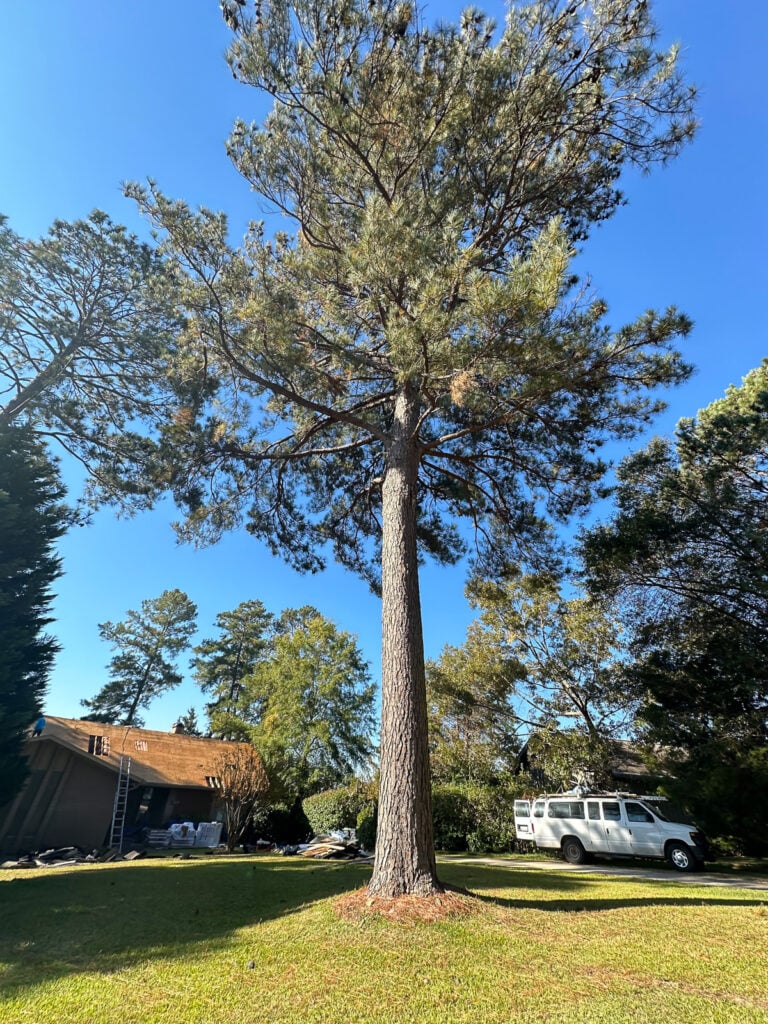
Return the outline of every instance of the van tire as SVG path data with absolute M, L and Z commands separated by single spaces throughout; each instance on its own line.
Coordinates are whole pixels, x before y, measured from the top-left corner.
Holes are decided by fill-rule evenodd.
M 698 870 L 699 866 L 699 861 L 690 847 L 685 843 L 681 841 L 672 841 L 667 844 L 665 851 L 665 855 L 668 862 L 675 869 L 682 872 L 692 872 Z
M 562 840 L 561 849 L 564 859 L 571 864 L 584 864 L 587 860 L 587 854 L 581 842 L 576 837 L 567 837 Z

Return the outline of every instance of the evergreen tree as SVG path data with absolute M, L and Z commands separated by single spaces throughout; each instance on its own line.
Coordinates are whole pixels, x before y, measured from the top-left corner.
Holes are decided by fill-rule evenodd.
M 20 238 L 0 215 L 0 428 L 16 422 L 30 425 L 47 440 L 54 440 L 83 463 L 90 475 L 90 496 L 148 504 L 152 487 L 141 470 L 152 447 L 150 435 L 159 422 L 174 414 L 173 391 L 164 384 L 174 365 L 174 340 L 179 323 L 169 302 L 170 281 L 160 256 L 98 210 L 86 220 L 54 223 L 47 236 L 37 241 Z
M 237 712 L 238 703 L 244 680 L 255 668 L 260 659 L 266 658 L 271 651 L 271 629 L 273 617 L 259 600 L 242 602 L 232 611 L 219 613 L 216 618 L 216 625 L 219 630 L 218 637 L 204 640 L 195 647 L 192 665 L 196 680 L 203 691 L 212 697 L 206 708 L 212 733 L 215 737 L 233 739 L 242 732 Z
M 605 436 L 627 437 L 659 407 L 649 391 L 687 376 L 671 344 L 689 325 L 677 312 L 648 313 L 614 333 L 605 323 L 606 305 L 575 290 L 568 267 L 575 246 L 622 202 L 617 180 L 626 165 L 647 169 L 674 156 L 692 133 L 692 91 L 681 82 L 674 52 L 657 52 L 647 0 L 539 0 L 511 7 L 502 33 L 473 8 L 457 24 L 427 28 L 411 4 L 382 0 L 273 0 L 250 17 L 247 4 L 224 0 L 224 16 L 235 34 L 228 58 L 235 77 L 273 97 L 274 107 L 262 127 L 237 122 L 228 148 L 238 170 L 297 230 L 268 240 L 255 224 L 240 251 L 229 248 L 225 216 L 167 199 L 155 186 L 128 189 L 167 237 L 166 251 L 184 285 L 186 368 L 200 383 L 185 415 L 169 426 L 164 439 L 167 467 L 158 472 L 188 511 L 186 535 L 211 540 L 246 515 L 249 529 L 301 569 L 319 568 L 324 545 L 381 591 L 383 604 L 381 799 L 372 893 L 388 896 L 439 891 L 432 840 L 426 701 L 418 574 L 420 556 L 451 562 L 464 551 L 455 517 L 466 516 L 481 539 L 495 529 L 507 548 L 523 557 L 542 532 L 542 514 L 563 517 L 589 502 L 605 468 L 595 454 Z
M 181 683 L 182 677 L 175 664 L 175 659 L 188 647 L 196 625 L 196 607 L 182 591 L 169 589 L 157 598 L 143 601 L 140 611 L 129 610 L 125 620 L 117 623 L 106 622 L 99 625 L 100 637 L 109 642 L 116 651 L 109 665 L 111 678 L 93 698 L 80 702 L 91 711 L 84 718 L 90 720 L 138 726 L 144 725 L 138 710 L 146 709 L 154 698 Z
M 192 736 L 199 737 L 203 735 L 198 719 L 196 710 L 191 705 L 183 715 L 179 716 L 178 723 L 182 728 L 184 734 Z
M 60 561 L 55 554 L 55 543 L 71 521 L 71 515 L 62 503 L 64 491 L 55 465 L 29 429 L 24 427 L 0 426 L 0 779 L 0 806 L 12 799 L 20 789 L 27 775 L 27 764 L 22 752 L 25 734 L 34 720 L 42 711 L 48 673 L 59 645 L 44 630 L 50 622 L 51 586 L 61 573 Z
M 243 682 L 233 714 L 225 713 L 226 731 L 235 738 L 251 740 L 263 757 L 275 796 L 289 802 L 346 782 L 349 776 L 368 762 L 372 754 L 373 708 L 375 689 L 370 680 L 369 669 L 353 637 L 338 628 L 315 609 L 309 606 L 284 611 L 275 624 L 274 641 L 268 654 L 257 661 Z M 213 716 L 212 729 L 217 731 L 217 718 Z

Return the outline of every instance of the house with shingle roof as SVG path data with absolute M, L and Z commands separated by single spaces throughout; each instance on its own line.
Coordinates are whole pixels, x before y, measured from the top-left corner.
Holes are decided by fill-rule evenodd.
M 220 782 L 216 775 L 216 764 L 223 750 L 242 747 L 240 743 L 185 735 L 177 725 L 169 732 L 46 716 L 44 728 L 40 736 L 30 735 L 26 748 L 31 773 L 23 790 L 0 813 L 0 850 L 9 853 L 72 845 L 87 849 L 103 847 L 108 841 L 121 758 L 124 766 L 130 757 L 130 776 L 125 824 L 127 833 L 132 829 L 165 827 L 169 821 L 211 821 L 217 817 Z

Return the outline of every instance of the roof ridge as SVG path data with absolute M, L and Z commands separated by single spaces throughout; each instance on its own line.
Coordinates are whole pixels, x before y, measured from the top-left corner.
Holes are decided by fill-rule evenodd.
M 148 735 L 159 737 L 174 737 L 174 741 L 183 740 L 191 740 L 209 742 L 217 744 L 247 744 L 247 741 L 231 740 L 226 740 L 215 737 L 196 736 L 186 733 L 175 733 L 170 730 L 162 730 L 146 729 L 140 726 L 109 723 L 103 723 L 80 719 L 74 719 L 51 715 L 45 715 L 46 721 L 58 723 L 59 725 L 76 727 L 79 731 L 89 729 L 95 732 L 98 729 L 106 730 L 139 732 Z

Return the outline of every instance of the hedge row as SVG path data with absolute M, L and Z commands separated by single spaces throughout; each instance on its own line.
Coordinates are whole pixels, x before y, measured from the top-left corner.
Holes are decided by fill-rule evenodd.
M 493 852 L 525 850 L 530 847 L 516 842 L 514 827 L 514 801 L 530 791 L 530 780 L 521 778 L 510 785 L 499 786 L 445 785 L 434 786 L 432 794 L 435 848 L 448 851 Z M 304 799 L 303 809 L 314 833 L 321 834 L 338 829 L 357 827 L 359 843 L 366 849 L 373 849 L 376 826 L 376 802 L 368 788 L 353 787 L 329 790 Z
M 514 801 L 530 791 L 530 780 L 521 779 L 514 784 L 502 786 L 444 785 L 435 786 L 432 793 L 435 848 L 450 851 L 493 852 L 530 851 L 530 844 L 518 844 L 514 828 Z

